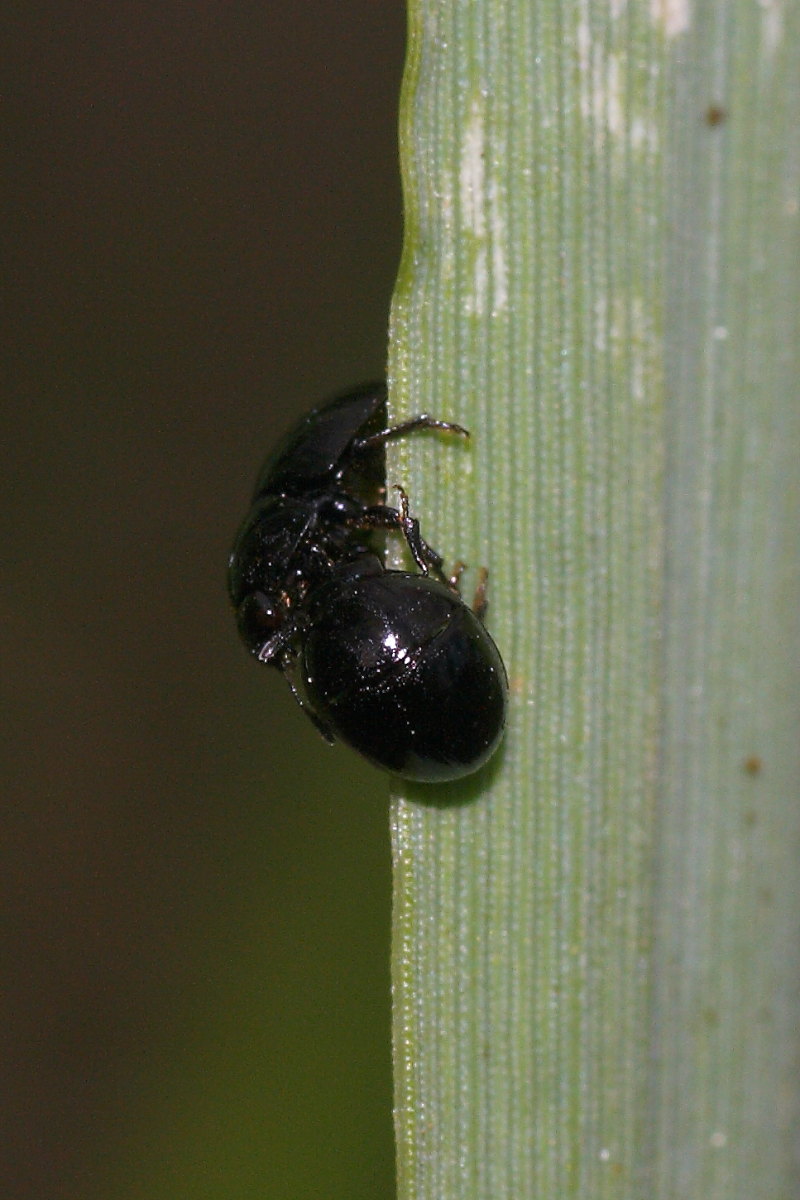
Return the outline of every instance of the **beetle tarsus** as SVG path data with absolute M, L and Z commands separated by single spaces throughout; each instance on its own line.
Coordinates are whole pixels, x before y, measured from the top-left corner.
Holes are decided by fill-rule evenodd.
M 373 449 L 396 437 L 400 437 L 412 432 L 429 429 L 438 431 L 455 433 L 466 438 L 470 437 L 469 430 L 458 424 L 440 420 L 423 413 L 397 425 L 384 429 L 357 440 L 353 443 L 353 452 L 357 454 Z

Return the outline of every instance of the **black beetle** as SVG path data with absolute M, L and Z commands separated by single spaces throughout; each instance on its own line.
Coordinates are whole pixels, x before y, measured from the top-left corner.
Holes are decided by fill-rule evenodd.
M 476 770 L 490 757 L 503 735 L 508 680 L 499 654 L 480 617 L 461 600 L 456 579 L 445 579 L 440 556 L 423 540 L 402 488 L 400 508 L 372 502 L 383 483 L 383 444 L 389 439 L 424 427 L 466 433 L 461 427 L 423 415 L 387 429 L 385 383 L 375 383 L 341 396 L 309 413 L 270 455 L 260 473 L 249 512 L 235 542 L 229 565 L 229 589 L 242 639 L 252 654 L 283 672 L 299 704 L 329 741 L 340 738 L 375 764 L 406 778 L 430 782 L 457 778 Z M 371 530 L 400 529 L 421 573 L 386 570 L 368 543 Z M 300 695 L 294 678 L 298 668 L 305 698 Z

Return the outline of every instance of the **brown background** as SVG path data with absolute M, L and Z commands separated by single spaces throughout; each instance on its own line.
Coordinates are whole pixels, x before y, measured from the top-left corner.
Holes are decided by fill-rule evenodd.
M 74 4 L 8 0 L 3 7 L 3 103 L 11 187 L 6 191 L 2 513 L 3 788 L 0 833 L 2 910 L 0 1193 L 9 1200 L 390 1198 L 393 1194 L 388 1021 L 389 859 L 385 780 L 343 749 L 328 749 L 293 704 L 280 677 L 251 664 L 238 644 L 223 589 L 226 557 L 258 466 L 277 431 L 326 394 L 383 371 L 388 306 L 402 232 L 394 130 L 406 18 L 401 7 L 359 0 L 332 3 Z

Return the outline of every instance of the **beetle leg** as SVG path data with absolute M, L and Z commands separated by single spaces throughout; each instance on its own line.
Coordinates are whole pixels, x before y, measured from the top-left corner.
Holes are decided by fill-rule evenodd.
M 487 588 L 488 582 L 488 572 L 487 568 L 483 567 L 479 569 L 473 603 L 473 611 L 481 622 L 485 620 L 488 604 Z
M 401 526 L 400 514 L 398 510 L 386 505 L 372 505 L 364 507 L 360 513 L 348 519 L 348 524 L 357 528 L 370 529 L 397 529 Z
M 463 574 L 467 568 L 467 564 L 459 559 L 453 566 L 450 573 L 446 581 L 449 587 L 455 592 L 460 595 L 460 581 Z
M 394 485 L 400 496 L 399 525 L 413 556 L 423 575 L 427 575 L 431 569 L 441 582 L 448 582 L 443 570 L 443 559 L 421 536 L 418 519 L 411 517 L 409 511 L 409 502 L 407 494 L 401 485 Z
M 431 571 L 444 582 L 448 582 L 443 572 L 443 559 L 421 536 L 418 519 L 410 516 L 407 495 L 402 487 L 395 485 L 402 499 L 399 510 L 385 505 L 376 505 L 365 508 L 362 513 L 352 519 L 351 524 L 365 528 L 400 529 L 415 561 L 423 575 L 427 575 Z
M 441 573 L 442 561 L 439 555 L 432 551 L 422 539 L 418 520 L 409 515 L 409 502 L 407 494 L 400 484 L 394 486 L 400 495 L 399 524 L 411 552 L 417 564 L 424 575 L 428 575 L 429 567 L 433 567 L 436 572 Z
M 309 718 L 323 738 L 330 744 L 335 744 L 335 738 L 327 725 L 320 719 L 316 713 L 301 697 L 293 677 L 294 667 L 296 659 L 293 654 L 286 654 L 280 665 L 280 669 L 295 700 L 300 708 Z
M 443 421 L 433 418 L 427 414 L 421 414 L 398 425 L 386 428 L 368 436 L 354 441 L 352 445 L 352 453 L 358 453 L 372 449 L 395 437 L 399 437 L 419 429 L 432 429 L 449 432 L 453 432 L 465 437 L 469 437 L 469 431 L 462 426 L 455 423 Z
M 478 570 L 478 576 L 474 594 L 472 610 L 481 622 L 484 622 L 488 606 L 488 570 L 484 566 Z M 446 580 L 447 584 L 456 594 L 460 595 L 460 580 L 468 565 L 460 559 L 454 565 L 449 576 Z

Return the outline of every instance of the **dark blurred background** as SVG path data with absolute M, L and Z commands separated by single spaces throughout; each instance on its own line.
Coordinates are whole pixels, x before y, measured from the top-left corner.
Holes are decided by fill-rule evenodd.
M 388 988 L 390 873 L 385 780 L 345 750 L 328 748 L 293 703 L 279 674 L 258 668 L 239 645 L 224 591 L 224 563 L 261 459 L 292 418 L 340 387 L 383 373 L 388 306 L 400 249 L 401 219 L 395 131 L 406 19 L 402 6 L 352 0 L 323 3 L 84 4 L 7 0 L 2 15 L 6 153 L 3 445 L 3 792 L 0 822 L 2 909 L 0 1193 L 6 1199 L 392 1198 L 393 1187 Z

